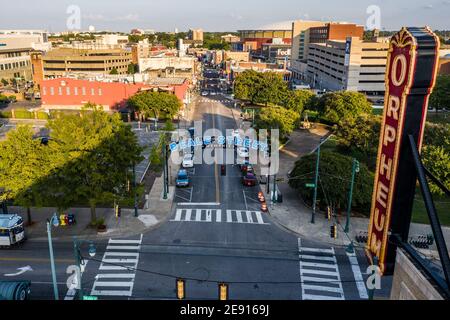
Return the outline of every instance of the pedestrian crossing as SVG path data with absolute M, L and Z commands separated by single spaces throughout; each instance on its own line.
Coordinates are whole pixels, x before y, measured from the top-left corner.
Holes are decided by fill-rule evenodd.
M 100 267 L 91 291 L 91 296 L 107 296 L 128 297 L 132 296 L 136 271 L 138 264 L 143 235 L 141 238 L 137 240 L 124 240 L 110 239 L 102 260 Z
M 336 258 L 334 248 L 326 249 L 301 247 L 299 244 L 300 273 L 302 294 L 302 300 L 345 300 L 343 288 Z
M 197 102 L 202 103 L 234 103 L 233 101 L 227 100 L 225 99 L 221 100 L 205 99 L 201 99 L 197 100 Z
M 237 210 L 228 210 L 224 211 L 220 209 L 177 209 L 174 219 L 170 220 L 173 222 L 182 222 L 215 223 L 230 223 L 245 224 L 268 225 L 269 223 L 265 221 L 261 212 L 257 211 Z

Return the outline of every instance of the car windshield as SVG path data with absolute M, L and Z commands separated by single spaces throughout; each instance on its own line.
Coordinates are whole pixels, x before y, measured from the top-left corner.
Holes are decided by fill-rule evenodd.
M 188 161 L 192 160 L 192 155 L 190 154 L 188 154 L 184 156 L 184 161 Z
M 186 173 L 179 173 L 178 175 L 178 179 L 183 180 L 187 179 L 188 178 Z

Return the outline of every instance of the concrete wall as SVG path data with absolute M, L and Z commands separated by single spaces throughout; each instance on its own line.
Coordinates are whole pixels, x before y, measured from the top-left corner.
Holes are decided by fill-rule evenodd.
M 397 252 L 396 262 L 390 300 L 443 300 L 443 298 L 419 269 L 415 266 L 402 249 L 398 249 Z

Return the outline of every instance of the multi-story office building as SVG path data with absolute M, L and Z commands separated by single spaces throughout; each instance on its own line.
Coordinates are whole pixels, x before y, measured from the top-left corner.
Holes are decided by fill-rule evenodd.
M 345 41 L 329 40 L 324 43 L 310 44 L 307 62 L 307 79 L 315 89 L 325 89 L 334 91 L 341 90 L 345 90 L 362 92 L 368 95 L 377 96 L 383 96 L 385 91 L 385 73 L 389 46 L 389 42 L 387 38 L 379 38 L 372 41 L 364 41 L 357 37 L 349 38 Z
M 269 44 L 264 44 L 262 45 L 261 56 L 264 60 L 265 61 L 271 63 L 283 64 L 287 62 L 290 58 L 291 54 L 291 45 L 287 44 L 267 43 Z
M 9 80 L 15 78 L 21 78 L 28 81 L 32 79 L 32 68 L 30 56 L 30 52 L 34 50 L 40 50 L 45 51 L 50 49 L 51 45 L 48 41 L 47 33 L 45 31 L 33 30 L 0 30 L 0 79 Z
M 198 41 L 203 42 L 204 38 L 203 34 L 203 30 L 201 29 L 190 29 L 188 33 L 188 36 L 189 40 L 196 41 Z
M 82 50 L 67 48 L 58 48 L 40 56 L 38 55 L 32 60 L 34 68 L 33 72 L 36 82 L 40 82 L 44 79 L 37 78 L 42 72 L 43 78 L 57 77 L 61 77 L 68 73 L 74 73 L 78 72 L 89 73 L 100 73 L 109 74 L 114 70 L 119 74 L 127 74 L 129 66 L 132 60 L 131 53 L 125 50 L 119 49 L 86 50 Z M 39 56 L 42 60 L 42 62 L 39 61 Z M 42 67 L 42 70 L 37 69 Z
M 329 40 L 340 40 L 345 41 L 347 37 L 356 37 L 362 39 L 364 32 L 364 27 L 354 24 L 346 23 L 310 21 L 304 21 L 300 20 L 294 22 L 292 27 L 293 29 L 292 52 L 291 57 L 291 69 L 293 72 L 293 77 L 296 79 L 300 79 L 304 80 L 306 78 L 307 60 L 309 52 L 309 43 L 324 43 Z

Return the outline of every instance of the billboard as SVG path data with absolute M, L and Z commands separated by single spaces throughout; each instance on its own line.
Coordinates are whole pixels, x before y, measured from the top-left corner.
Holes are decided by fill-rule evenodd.
M 369 227 L 369 235 L 366 247 L 366 253 L 371 263 L 376 255 L 382 273 L 392 273 L 395 262 L 396 245 L 389 242 L 389 236 L 393 234 L 398 235 L 403 241 L 407 241 L 411 217 L 417 177 L 407 136 L 412 135 L 417 143 L 417 147 L 420 151 L 423 137 L 429 97 L 434 86 L 438 65 L 439 39 L 427 28 L 404 28 L 392 37 L 389 50 L 385 82 L 386 90 L 384 113 L 381 130 Z
M 346 39 L 345 50 L 345 57 L 344 66 L 349 66 L 350 62 L 351 47 L 352 43 L 352 38 L 350 37 Z

